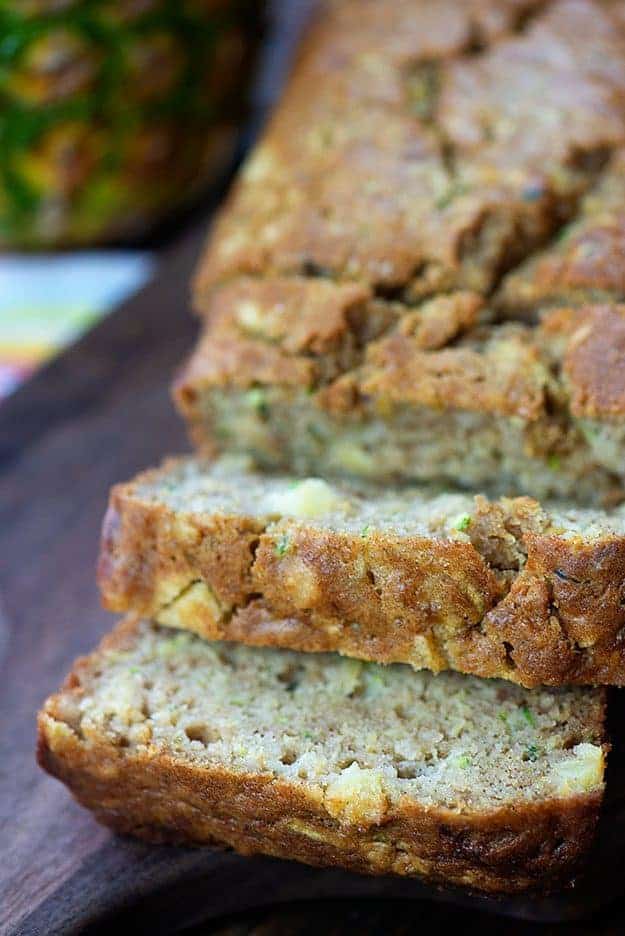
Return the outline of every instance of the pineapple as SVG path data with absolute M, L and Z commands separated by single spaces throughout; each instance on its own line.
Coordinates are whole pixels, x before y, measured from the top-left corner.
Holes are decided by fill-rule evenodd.
M 243 0 L 0 0 L 0 245 L 27 247 L 79 245 L 137 236 L 198 192 L 225 158 L 232 142 L 243 90 L 259 29 L 259 2 Z

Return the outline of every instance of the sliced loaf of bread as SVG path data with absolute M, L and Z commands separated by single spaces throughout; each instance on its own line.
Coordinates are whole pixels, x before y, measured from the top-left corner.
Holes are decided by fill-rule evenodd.
M 497 500 L 411 488 L 388 488 L 259 474 L 232 458 L 213 463 L 181 458 L 113 489 L 103 533 L 98 580 L 108 609 L 131 612 L 205 636 L 304 651 L 330 651 L 377 662 L 404 662 L 435 671 L 453 669 L 485 677 L 505 678 L 521 684 L 625 684 L 625 508 L 605 512 L 542 505 L 528 497 Z
M 621 3 L 598 0 L 464 0 L 329 0 L 305 42 L 283 96 L 216 221 L 195 278 L 194 303 L 204 322 L 202 337 L 174 387 L 177 402 L 201 451 L 252 453 L 266 468 L 394 481 L 439 481 L 500 494 L 569 497 L 587 505 L 610 505 L 625 492 L 625 23 Z
M 330 655 L 308 654 L 206 641 L 151 624 L 127 620 L 90 656 L 77 662 L 63 689 L 46 703 L 39 720 L 39 759 L 42 766 L 68 785 L 79 801 L 115 830 L 151 840 L 193 843 L 223 843 L 245 853 L 260 853 L 375 874 L 418 875 L 490 891 L 516 891 L 532 887 L 548 888 L 571 877 L 591 842 L 602 798 L 605 750 L 603 689 L 525 690 L 508 683 L 447 673 L 435 677 L 400 665 L 382 667 Z

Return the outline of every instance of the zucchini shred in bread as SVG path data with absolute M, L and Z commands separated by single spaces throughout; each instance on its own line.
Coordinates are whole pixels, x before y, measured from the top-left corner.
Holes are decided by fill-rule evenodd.
M 625 476 L 625 213 L 625 5 L 615 0 L 557 0 L 535 3 L 432 3 L 415 0 L 344 0 L 329 3 L 305 44 L 283 100 L 220 217 L 196 278 L 195 304 L 205 323 L 199 347 L 176 383 L 175 395 L 196 443 L 210 453 L 221 450 L 251 453 L 260 464 L 308 474 L 449 482 L 504 493 L 570 497 L 594 505 L 621 498 Z
M 571 877 L 593 834 L 602 797 L 604 696 L 602 690 L 523 690 L 510 684 L 451 674 L 416 673 L 404 666 L 384 667 L 328 656 L 214 643 L 129 620 L 118 627 L 93 655 L 77 662 L 63 690 L 47 702 L 39 719 L 39 760 L 103 823 L 150 840 L 226 844 L 244 853 L 259 852 L 320 865 L 339 865 L 362 873 L 416 875 L 491 891 L 513 891 L 533 887 L 548 888 Z
M 310 651 L 334 651 L 376 662 L 403 662 L 437 671 L 451 668 L 485 677 L 502 677 L 527 686 L 542 684 L 624 684 L 625 676 L 623 583 L 625 579 L 625 507 L 608 512 L 539 503 L 529 498 L 495 499 L 406 488 L 384 489 L 363 482 L 350 484 L 258 474 L 239 459 L 226 458 L 213 464 L 194 459 L 173 460 L 113 489 L 104 525 L 98 578 L 105 605 L 113 611 L 134 613 L 211 638 Z

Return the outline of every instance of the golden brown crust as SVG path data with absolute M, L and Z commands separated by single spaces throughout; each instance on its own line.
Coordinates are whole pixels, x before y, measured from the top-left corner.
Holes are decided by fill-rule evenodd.
M 524 685 L 625 684 L 625 601 L 625 537 L 612 533 L 591 537 L 553 534 L 538 502 L 519 497 L 505 513 L 516 517 L 517 529 L 511 529 L 501 503 L 480 498 L 466 540 L 370 531 L 349 533 L 289 519 L 271 527 L 246 514 L 208 514 L 179 512 L 136 494 L 136 484 L 160 477 L 156 471 L 113 489 L 104 527 L 98 577 L 105 605 L 112 611 L 130 611 L 215 639 L 231 639 L 250 644 L 280 646 L 303 651 L 334 651 L 377 662 L 406 662 L 436 671 L 451 668 L 481 676 L 506 678 Z
M 424 0 L 330 1 L 305 43 L 284 98 L 215 227 L 196 279 L 195 304 L 206 320 L 204 335 L 174 391 L 195 443 L 208 453 L 231 448 L 256 454 L 263 465 L 290 467 L 300 472 L 355 473 L 392 479 L 446 480 L 513 493 L 524 491 L 606 504 L 623 493 L 625 477 L 623 354 L 619 307 L 597 313 L 592 304 L 617 302 L 625 296 L 622 250 L 625 204 L 625 25 L 616 5 L 590 0 L 560 0 L 552 3 L 440 2 L 432 6 Z M 236 395 L 256 386 L 273 390 L 276 405 L 259 427 L 243 417 L 233 433 L 217 408 L 237 410 Z M 388 470 L 363 456 L 322 458 L 329 439 L 355 437 L 366 447 L 370 435 L 398 453 Z M 542 319 L 545 306 L 580 307 L 591 334 L 556 336 L 552 328 L 528 324 Z M 441 431 L 437 414 L 450 414 L 452 444 L 430 463 L 419 455 Z M 483 429 L 476 442 L 479 463 L 466 478 L 459 468 L 462 443 Z M 580 420 L 602 420 L 619 430 L 602 444 L 592 444 Z M 301 426 L 311 425 L 323 442 L 303 443 Z M 496 320 L 502 314 L 527 323 L 516 328 Z
M 296 288 L 304 320 L 301 328 L 312 329 L 314 322 L 323 322 L 326 310 L 338 309 L 345 286 L 325 282 L 323 292 L 300 278 L 295 284 L 284 279 L 261 281 L 240 280 L 216 290 L 202 337 L 194 354 L 176 382 L 175 394 L 178 404 L 190 419 L 198 415 L 196 409 L 203 393 L 213 390 L 246 389 L 256 386 L 298 387 L 309 393 L 316 389 L 316 404 L 329 411 L 354 409 L 360 396 L 382 406 L 386 402 L 403 403 L 416 407 L 493 412 L 535 421 L 548 415 L 546 388 L 552 381 L 542 347 L 545 337 L 526 327 L 509 325 L 470 332 L 483 304 L 477 294 L 462 292 L 434 299 L 415 310 L 383 302 L 375 303 L 375 323 L 371 303 L 365 305 L 369 336 L 363 340 L 361 323 L 346 326 L 344 309 L 340 348 L 322 356 L 295 344 L 292 336 L 263 334 L 259 327 L 254 334 L 240 325 L 238 311 L 242 303 L 255 306 L 259 320 L 268 321 L 282 291 L 286 301 Z M 354 387 L 355 395 L 345 395 L 348 384 Z M 451 347 L 444 346 L 455 339 L 460 339 Z M 337 366 L 337 357 L 348 366 Z
M 421 351 L 415 340 L 397 333 L 371 346 L 358 381 L 359 393 L 382 400 L 435 409 L 453 409 L 492 412 L 534 421 L 546 412 L 545 387 L 550 381 L 538 349 L 524 333 L 496 333 L 496 340 L 476 349 L 472 347 L 456 347 L 427 352 Z
M 177 380 L 174 393 L 178 407 L 189 422 L 195 443 L 209 453 L 217 447 L 253 451 L 259 448 L 284 467 L 292 466 L 303 447 L 300 425 L 325 419 L 332 435 L 338 438 L 363 425 L 414 417 L 424 440 L 437 426 L 436 413 L 459 414 L 457 446 L 465 444 L 463 414 L 498 418 L 496 446 L 511 446 L 546 476 L 545 489 L 553 482 L 553 493 L 584 498 L 583 478 L 595 473 L 597 502 L 612 499 L 622 472 L 614 451 L 593 448 L 577 421 L 587 418 L 620 425 L 625 414 L 625 305 L 604 305 L 557 308 L 545 314 L 539 326 L 517 323 L 479 325 L 484 303 L 475 293 L 457 292 L 432 299 L 416 309 L 362 297 L 354 306 L 344 305 L 344 286 L 325 283 L 323 292 L 300 278 L 297 282 L 240 280 L 215 291 L 210 315 L 194 354 Z M 340 326 L 334 326 L 332 345 L 321 351 L 275 331 L 269 335 L 242 329 L 236 315 L 242 303 L 253 305 L 261 322 L 270 320 L 281 290 L 287 297 L 293 288 L 302 299 L 303 333 L 312 335 L 315 321 L 323 322 L 324 308 L 339 310 Z M 220 427 L 212 414 L 212 400 L 255 388 L 272 393 L 274 402 L 248 439 L 244 425 L 233 442 L 220 436 Z M 446 476 L 445 465 L 419 463 L 416 478 L 429 479 Z M 476 482 L 497 488 L 496 459 Z M 411 427 L 406 424 L 395 444 L 410 444 Z M 292 408 L 297 432 L 289 427 L 288 408 Z M 559 478 L 549 478 L 550 467 L 557 463 Z M 314 472 L 313 465 L 304 464 L 303 471 Z M 518 494 L 510 484 L 500 489 Z M 407 467 L 395 476 L 406 477 Z M 280 412 L 281 426 L 273 419 Z
M 154 841 L 193 844 L 225 844 L 245 854 L 261 853 L 322 866 L 341 866 L 360 873 L 414 875 L 491 892 L 513 892 L 531 888 L 550 889 L 571 879 L 592 840 L 602 799 L 601 791 L 498 809 L 458 812 L 424 805 L 405 797 L 369 828 L 356 827 L 332 817 L 319 799 L 300 785 L 266 775 L 237 773 L 220 766 L 198 766 L 150 746 L 139 750 L 120 747 L 104 735 L 83 739 L 66 719 L 67 710 L 88 685 L 90 668 L 99 660 L 98 653 L 77 662 L 62 691 L 48 700 L 39 716 L 38 757 L 40 765 L 67 785 L 80 803 L 93 811 L 97 819 L 115 830 Z M 133 640 L 134 622 L 126 622 L 105 640 L 108 649 L 125 648 Z
M 617 300 L 625 299 L 625 266 L 623 262 L 625 247 L 625 153 L 618 151 L 609 163 L 600 182 L 583 200 L 576 219 L 562 231 L 557 239 L 504 278 L 497 297 L 498 306 L 513 315 L 524 311 L 531 314 L 544 307 L 556 305 L 583 305 L 611 297 Z
M 489 673 L 483 657 L 492 643 L 503 649 L 513 672 L 531 675 L 531 684 L 546 683 L 556 685 L 575 683 L 624 685 L 625 653 L 623 646 L 623 591 L 625 579 L 625 539 L 611 535 L 595 543 L 585 543 L 580 539 L 564 540 L 558 536 L 527 534 L 527 563 L 502 602 L 487 613 L 479 632 L 469 633 L 466 646 L 459 650 L 456 665 L 477 675 L 496 675 L 495 671 Z
M 301 273 L 310 270 L 385 287 L 407 286 L 414 296 L 461 287 L 489 289 L 503 267 L 553 233 L 591 179 L 594 155 L 623 143 L 625 130 L 623 53 L 625 46 L 619 22 L 604 5 L 583 0 L 546 4 L 485 0 L 469 3 L 441 0 L 434 6 L 425 0 L 329 1 L 305 43 L 283 99 L 217 224 L 196 281 L 196 303 L 201 310 L 213 284 L 239 274 Z
M 543 331 L 548 338 L 564 339 L 564 349 L 562 365 L 564 383 L 570 397 L 570 408 L 574 416 L 610 421 L 620 419 L 625 415 L 625 305 L 598 306 L 556 310 L 548 314 L 543 323 Z
M 393 481 L 415 480 L 457 483 L 505 494 L 532 493 L 542 497 L 565 497 L 602 506 L 622 499 L 625 479 L 625 384 L 625 307 L 617 304 L 550 309 L 538 327 L 519 323 L 474 326 L 484 310 L 478 296 L 461 292 L 433 299 L 413 311 L 376 300 L 375 327 L 363 341 L 360 323 L 344 333 L 340 349 L 324 355 L 287 352 L 278 340 L 270 344 L 259 336 L 243 338 L 227 308 L 208 322 L 190 362 L 177 379 L 173 396 L 188 422 L 194 443 L 207 454 L 228 450 L 250 453 L 263 465 L 311 474 L 358 474 Z M 365 466 L 333 456 L 327 446 L 351 439 L 365 452 Z M 368 459 L 369 437 L 401 454 L 388 461 Z M 245 395 L 256 388 L 265 403 L 249 416 L 251 399 Z M 600 429 L 612 426 L 614 435 L 601 444 Z M 373 299 L 359 308 L 370 311 Z
M 415 310 L 387 303 L 375 302 L 376 323 L 368 322 L 368 337 L 363 339 L 364 317 L 373 318 L 371 296 L 353 286 L 285 278 L 265 281 L 240 280 L 215 291 L 209 317 L 197 349 L 176 384 L 176 400 L 187 417 L 202 422 L 196 407 L 204 392 L 265 386 L 298 387 L 314 394 L 318 406 L 331 412 L 357 410 L 363 398 L 383 413 L 385 405 L 402 403 L 413 407 L 490 413 L 518 417 L 528 423 L 551 422 L 552 432 L 562 435 L 562 412 L 553 413 L 552 399 L 560 397 L 574 417 L 615 418 L 625 415 L 625 305 L 601 305 L 554 309 L 545 315 L 539 328 L 510 324 L 473 329 L 484 302 L 475 294 L 462 292 L 434 299 Z M 301 325 L 280 330 L 275 322 L 282 295 L 286 317 L 295 320 L 300 309 Z M 240 308 L 256 310 L 257 329 L 241 327 Z

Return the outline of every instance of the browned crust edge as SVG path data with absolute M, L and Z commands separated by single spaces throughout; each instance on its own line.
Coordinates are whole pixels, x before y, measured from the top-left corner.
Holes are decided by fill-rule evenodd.
M 593 482 L 581 493 L 576 482 L 586 473 L 596 475 L 597 501 L 622 496 L 622 474 L 616 458 L 591 441 L 585 420 L 599 420 L 609 432 L 622 426 L 625 410 L 625 322 L 621 254 L 623 233 L 621 75 L 608 70 L 598 82 L 590 53 L 576 55 L 577 34 L 587 36 L 588 48 L 610 61 L 613 41 L 622 41 L 622 19 L 601 4 L 458 4 L 431 18 L 427 7 L 388 3 L 378 19 L 357 4 L 331 4 L 307 38 L 281 104 L 221 213 L 196 271 L 194 301 L 206 320 L 205 335 L 174 386 L 174 396 L 195 444 L 207 453 L 228 445 L 202 399 L 213 391 L 229 393 L 256 384 L 282 390 L 287 405 L 293 388 L 308 392 L 340 430 L 347 419 L 360 423 L 389 413 L 451 411 L 492 414 L 516 427 L 501 445 L 514 451 L 521 443 L 529 460 L 547 471 L 555 458 L 570 495 L 594 500 Z M 554 306 L 582 306 L 584 322 L 567 335 L 549 327 L 519 327 L 516 349 L 484 354 L 474 326 L 479 319 L 494 320 L 492 338 L 510 333 L 493 308 L 468 317 L 434 346 L 422 346 L 409 324 L 425 300 L 466 289 L 497 307 L 496 287 L 508 318 L 527 322 Z M 276 307 L 287 307 L 293 287 L 329 290 L 335 295 L 301 303 L 310 334 L 308 346 L 293 346 L 291 326 L 279 337 L 271 328 L 242 326 L 237 309 L 251 282 L 263 319 Z M 383 328 L 367 335 L 345 316 L 326 346 L 314 341 L 340 303 L 341 291 L 358 286 L 364 305 L 384 304 L 390 317 Z M 525 61 L 539 75 L 544 68 L 563 119 L 557 134 L 549 122 L 534 119 L 542 111 L 518 64 Z M 431 182 L 445 172 L 445 153 L 454 153 L 449 205 Z M 426 106 L 421 114 L 412 94 L 422 65 Z M 579 161 L 580 175 L 565 185 L 560 177 Z M 357 353 L 345 360 L 338 352 L 354 338 Z M 565 220 L 576 229 L 562 246 Z M 275 433 L 268 421 L 266 447 L 271 450 Z M 474 48 L 476 31 L 486 38 L 478 50 Z M 552 52 L 570 47 L 573 59 Z M 497 465 L 483 479 L 496 482 Z M 369 307 L 362 316 L 364 322 L 376 317 Z M 579 111 L 582 126 L 568 122 Z
M 422 537 L 343 534 L 287 520 L 269 532 L 258 519 L 246 516 L 182 514 L 135 496 L 135 484 L 158 476 L 158 469 L 112 490 L 103 530 L 97 577 L 106 608 L 120 613 L 128 611 L 193 631 L 208 639 L 230 639 L 254 645 L 270 645 L 311 652 L 333 651 L 381 663 L 402 662 L 437 671 L 450 668 L 484 677 L 505 678 L 525 686 L 579 684 L 625 685 L 625 601 L 625 537 L 612 534 L 593 540 L 538 533 L 525 533 L 526 565 L 509 580 L 501 577 L 472 543 Z M 201 595 L 180 601 L 196 582 L 208 586 L 213 599 L 208 603 Z M 283 556 L 277 546 L 282 536 L 289 545 Z M 484 510 L 496 509 L 496 503 L 481 499 Z
M 260 853 L 320 866 L 337 866 L 361 873 L 411 875 L 491 892 L 514 892 L 535 888 L 546 890 L 568 883 L 592 841 L 602 801 L 602 791 L 514 807 L 463 814 L 440 808 L 430 808 L 405 798 L 389 810 L 382 821 L 366 829 L 343 823 L 330 816 L 314 794 L 286 781 L 263 775 L 237 774 L 220 767 L 209 769 L 182 762 L 155 748 L 137 752 L 117 747 L 106 736 L 84 741 L 62 717 L 63 699 L 81 694 L 90 677 L 90 668 L 102 664 L 101 650 L 129 647 L 138 628 L 135 620 L 123 621 L 91 656 L 77 660 L 61 692 L 50 697 L 39 714 L 37 758 L 41 767 L 67 785 L 78 801 L 93 812 L 97 820 L 117 831 L 153 841 L 193 844 L 225 844 L 244 854 Z

